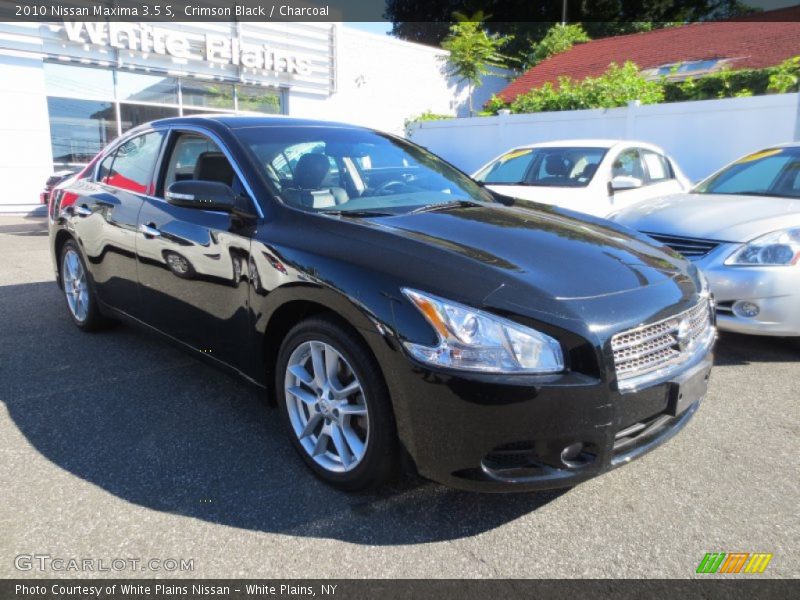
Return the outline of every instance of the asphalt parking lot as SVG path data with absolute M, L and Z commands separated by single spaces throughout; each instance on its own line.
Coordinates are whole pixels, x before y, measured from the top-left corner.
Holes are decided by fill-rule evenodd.
M 735 577 L 799 577 L 800 492 L 800 342 L 724 334 L 721 338 L 709 394 L 693 421 L 675 439 L 634 463 L 570 490 L 520 495 L 477 495 L 410 478 L 372 495 L 349 495 L 329 489 L 310 475 L 285 439 L 275 412 L 262 406 L 258 391 L 157 338 L 123 325 L 101 334 L 82 334 L 72 325 L 52 276 L 43 219 L 0 218 L 0 513 L 0 577 L 94 576 L 295 577 L 691 577 L 706 552 L 769 552 L 775 555 L 764 575 Z M 193 559 L 193 572 L 86 572 L 18 571 L 15 557 L 36 554 L 69 559 Z

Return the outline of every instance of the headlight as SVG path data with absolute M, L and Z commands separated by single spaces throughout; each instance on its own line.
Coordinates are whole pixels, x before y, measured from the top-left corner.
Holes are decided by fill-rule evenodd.
M 726 265 L 747 266 L 786 266 L 796 264 L 800 258 L 800 228 L 793 228 L 764 235 L 749 242 L 735 251 L 725 262 Z
M 560 344 L 550 336 L 486 312 L 417 291 L 403 288 L 403 292 L 419 310 L 438 334 L 439 344 L 433 347 L 407 342 L 403 344 L 416 359 L 433 365 L 456 369 L 497 373 L 552 373 L 564 370 L 564 362 Z

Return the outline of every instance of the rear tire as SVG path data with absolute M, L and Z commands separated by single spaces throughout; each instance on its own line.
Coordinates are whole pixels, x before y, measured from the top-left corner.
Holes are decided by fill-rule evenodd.
M 107 319 L 100 313 L 92 282 L 78 245 L 74 240 L 68 240 L 62 247 L 59 262 L 59 269 L 64 297 L 66 302 L 69 314 L 76 326 L 87 332 L 95 331 L 105 328 L 108 323 Z
M 354 333 L 335 319 L 327 317 L 315 317 L 304 320 L 291 329 L 282 343 L 277 357 L 275 388 L 279 406 L 288 435 L 299 454 L 316 476 L 332 486 L 349 491 L 362 490 L 380 485 L 396 472 L 399 454 L 395 424 L 390 399 L 377 362 L 362 340 Z

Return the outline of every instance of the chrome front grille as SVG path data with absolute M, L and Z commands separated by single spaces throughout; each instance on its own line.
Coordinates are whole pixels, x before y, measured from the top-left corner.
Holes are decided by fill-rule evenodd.
M 708 346 L 714 337 L 709 301 L 704 297 L 697 305 L 685 311 L 657 322 L 615 334 L 611 342 L 615 368 L 620 385 L 624 388 L 624 383 L 647 374 L 660 373 L 664 370 L 679 365 L 688 360 L 700 350 Z
M 695 259 L 703 257 L 720 245 L 723 242 L 713 240 L 667 235 L 645 231 L 644 234 L 671 248 L 685 257 L 691 259 Z

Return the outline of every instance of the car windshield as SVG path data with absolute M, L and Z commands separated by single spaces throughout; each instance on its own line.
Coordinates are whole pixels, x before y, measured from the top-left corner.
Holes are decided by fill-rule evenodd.
M 699 184 L 695 189 L 695 193 L 757 195 L 793 198 L 800 198 L 800 147 L 769 149 L 746 156 Z
M 590 183 L 607 151 L 603 148 L 591 147 L 543 147 L 541 148 L 521 148 L 510 151 L 483 168 L 475 177 L 479 181 L 489 184 L 502 185 L 519 185 L 565 187 L 585 187 Z
M 343 214 L 400 214 L 454 204 L 494 202 L 492 195 L 465 175 L 424 149 L 391 136 L 368 130 L 343 127 L 297 126 L 282 127 L 269 126 L 236 129 L 235 134 L 253 154 L 262 172 L 277 188 L 283 201 L 292 206 L 310 211 Z

